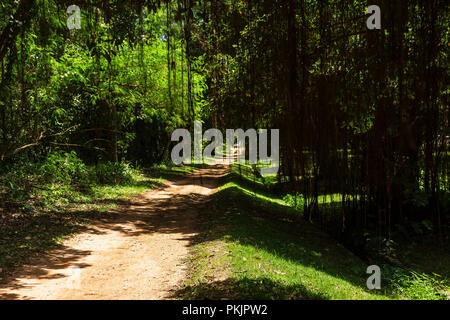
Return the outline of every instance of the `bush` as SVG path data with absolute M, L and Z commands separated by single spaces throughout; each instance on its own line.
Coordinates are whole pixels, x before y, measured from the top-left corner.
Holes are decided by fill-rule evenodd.
M 430 275 L 423 273 L 419 273 L 388 265 L 384 265 L 383 268 L 385 277 L 393 289 L 395 293 L 409 298 L 415 300 L 447 300 L 447 296 L 444 292 L 445 288 L 445 280 L 443 280 L 441 276 L 436 274 Z
M 57 207 L 63 207 L 67 205 L 74 200 L 73 196 L 74 192 L 71 186 L 65 185 L 50 185 L 47 189 L 43 190 L 38 190 L 37 196 L 38 202 L 36 202 L 39 206 L 53 209 Z
M 304 203 L 304 199 L 302 194 L 297 194 L 297 196 L 291 194 L 287 194 L 283 197 L 283 201 L 290 206 L 293 207 L 298 210 L 298 209 L 302 209 L 302 207 Z
M 97 182 L 101 184 L 112 184 L 125 183 L 129 183 L 133 180 L 132 169 L 129 164 L 128 164 L 123 161 L 118 163 L 110 162 L 103 163 L 96 166 L 95 170 L 96 178 Z
M 88 170 L 82 160 L 78 158 L 76 152 L 72 151 L 69 153 L 59 150 L 50 154 L 41 166 L 41 170 L 42 176 L 46 181 L 50 182 L 67 184 L 87 182 L 88 177 Z

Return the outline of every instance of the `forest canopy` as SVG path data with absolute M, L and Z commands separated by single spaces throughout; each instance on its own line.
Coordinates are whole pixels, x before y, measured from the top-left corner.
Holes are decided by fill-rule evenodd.
M 178 128 L 192 129 L 195 119 L 212 128 L 280 128 L 280 153 L 281 167 L 276 178 L 279 184 L 286 184 L 295 201 L 301 204 L 304 217 L 311 221 L 322 221 L 319 197 L 324 194 L 341 194 L 339 230 L 345 235 L 363 234 L 368 225 L 375 225 L 378 234 L 389 237 L 394 225 L 409 219 L 426 222 L 442 240 L 449 229 L 450 156 L 449 107 L 449 22 L 448 1 L 440 0 L 298 0 L 136 1 L 108 0 L 78 0 L 74 2 L 81 10 L 81 29 L 67 29 L 67 9 L 74 1 L 58 0 L 17 0 L 0 3 L 0 59 L 1 63 L 0 106 L 0 165 L 3 173 L 41 161 L 58 150 L 73 151 L 84 162 L 91 165 L 124 160 L 144 167 L 170 160 L 171 132 Z M 381 9 L 381 30 L 369 30 L 366 25 L 368 5 L 378 5 Z

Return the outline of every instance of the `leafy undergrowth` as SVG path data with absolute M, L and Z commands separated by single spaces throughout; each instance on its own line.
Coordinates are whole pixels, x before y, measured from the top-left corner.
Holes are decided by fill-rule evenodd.
M 197 165 L 184 165 L 176 166 L 168 164 L 160 164 L 144 170 L 144 172 L 149 176 L 153 177 L 157 177 L 161 179 L 169 179 L 178 178 L 192 172 L 196 169 Z
M 368 265 L 323 232 L 299 218 L 298 212 L 287 205 L 280 199 L 250 188 L 238 178 L 222 186 L 214 196 L 208 211 L 202 212 L 201 219 L 204 231 L 199 235 L 192 249 L 190 278 L 183 289 L 178 292 L 179 297 L 185 299 L 423 299 L 445 299 L 445 283 L 435 278 L 429 278 L 397 269 L 381 269 L 386 271 L 386 278 L 382 278 L 382 290 L 368 290 L 366 286 Z
M 397 243 L 394 251 L 395 258 L 398 262 L 395 266 L 386 264 L 383 265 L 384 274 L 395 291 L 405 295 L 411 299 L 441 300 L 450 299 L 450 251 L 448 245 L 436 246 L 435 239 L 415 236 L 410 236 L 409 241 L 404 240 Z
M 433 273 L 430 274 L 409 270 L 386 264 L 381 267 L 384 276 L 387 280 L 392 290 L 395 294 L 405 296 L 410 299 L 417 300 L 448 300 L 450 297 L 450 288 L 448 280 L 443 276 Z
M 91 220 L 109 217 L 109 211 L 120 205 L 128 203 L 128 199 L 143 193 L 148 189 L 160 186 L 164 182 L 164 177 L 181 175 L 194 169 L 187 167 L 157 166 L 143 173 L 140 171 L 129 168 L 117 175 L 113 175 L 114 171 L 122 171 L 116 163 L 111 165 L 99 168 L 98 175 L 103 180 L 97 179 L 84 180 L 82 184 L 59 179 L 50 183 L 44 180 L 53 180 L 47 178 L 38 180 L 35 174 L 20 178 L 26 183 L 33 184 L 33 188 L 21 188 L 16 187 L 8 194 L 4 192 L 0 209 L 0 279 L 28 260 L 32 256 L 58 246 L 67 238 L 83 230 Z

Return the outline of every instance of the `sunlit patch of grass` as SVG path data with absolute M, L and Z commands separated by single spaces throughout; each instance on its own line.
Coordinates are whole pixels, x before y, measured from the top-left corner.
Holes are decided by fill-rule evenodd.
M 289 204 L 285 201 L 272 195 L 272 196 L 262 193 L 264 192 L 258 191 L 258 192 L 247 187 L 241 184 L 238 184 L 234 182 L 230 182 L 220 187 L 219 190 L 223 190 L 227 189 L 231 187 L 237 188 L 238 190 L 244 194 L 255 198 L 256 199 L 262 200 L 277 204 L 284 206 L 289 206 Z
M 76 186 L 60 184 L 52 184 L 42 185 L 32 196 L 38 205 L 45 211 L 65 211 L 69 208 L 84 208 L 92 210 L 97 209 L 100 211 L 105 211 L 106 207 L 110 208 L 114 208 L 113 202 L 118 200 L 131 198 L 148 190 L 154 188 L 162 184 L 163 179 L 159 178 L 157 179 L 146 176 L 136 171 L 132 173 L 130 181 L 114 185 L 110 184 L 100 184 L 92 183 L 81 188 Z
M 277 175 L 267 175 L 263 177 L 259 176 L 255 176 L 254 169 L 251 164 L 245 163 L 241 164 L 237 163 L 233 165 L 233 172 L 238 175 L 244 180 L 249 183 L 263 187 L 269 188 L 277 183 L 278 184 Z M 265 167 L 261 165 L 257 165 L 257 169 Z M 283 183 L 285 178 L 284 177 L 282 181 Z
M 421 273 L 387 265 L 383 265 L 383 269 L 386 280 L 393 289 L 393 291 L 399 295 L 405 296 L 410 299 L 419 300 L 448 300 L 450 293 L 450 289 L 449 284 L 445 278 L 437 274 L 431 274 Z
M 149 177 L 160 179 L 169 179 L 178 178 L 183 176 L 196 170 L 196 165 L 180 165 L 178 166 L 174 165 L 160 164 L 144 170 L 145 174 Z

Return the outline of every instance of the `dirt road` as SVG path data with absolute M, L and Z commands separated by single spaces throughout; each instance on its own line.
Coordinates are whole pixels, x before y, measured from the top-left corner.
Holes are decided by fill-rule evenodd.
M 145 194 L 131 201 L 130 206 L 121 207 L 111 213 L 111 217 L 96 222 L 89 226 L 88 230 L 64 242 L 62 247 L 32 260 L 29 264 L 16 271 L 7 284 L 0 285 L 0 299 L 171 299 L 175 290 L 179 289 L 186 277 L 187 267 L 184 260 L 188 257 L 188 248 L 197 231 L 196 226 L 197 212 L 205 207 L 208 196 L 217 188 L 219 178 L 225 174 L 226 169 L 223 165 L 204 169 L 200 169 L 178 181 L 170 181 L 162 188 L 149 191 Z

